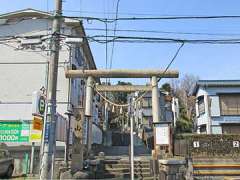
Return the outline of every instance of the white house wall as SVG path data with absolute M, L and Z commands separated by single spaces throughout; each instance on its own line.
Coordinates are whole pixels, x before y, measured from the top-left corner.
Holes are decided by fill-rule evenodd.
M 0 120 L 4 120 L 2 121 L 9 120 L 31 120 L 32 116 L 31 114 L 32 112 L 32 105 L 30 104 L 21 104 L 23 105 L 15 104 L 0 104 Z
M 31 103 L 32 97 L 32 92 L 38 90 L 42 87 L 46 87 L 47 65 L 45 64 L 25 64 L 27 65 L 12 64 L 4 65 L 6 64 L 0 66 L 0 71 L 2 74 L 0 77 L 1 86 L 0 101 L 3 103 L 22 103 L 18 106 L 25 104 Z M 0 52 L 3 56 L 8 58 L 1 58 L 4 59 L 0 62 L 7 62 L 11 63 L 18 62 L 46 62 L 46 59 L 37 54 L 33 52 L 16 51 L 12 48 L 7 47 L 0 44 Z M 57 101 L 62 103 L 66 103 L 68 98 L 67 94 L 68 90 L 68 79 L 65 78 L 64 69 L 63 67 L 59 67 L 58 74 Z M 65 60 L 66 56 L 61 52 L 61 59 Z M 59 113 L 64 113 L 63 111 L 59 111 Z M 1 114 L 3 115 L 5 111 Z
M 204 97 L 205 109 L 205 113 L 201 115 L 198 115 L 197 120 L 197 125 L 200 126 L 206 124 L 207 124 L 208 116 L 206 106 L 206 101 Z M 196 96 L 198 96 L 196 97 L 202 96 L 206 97 L 207 95 L 207 93 L 204 88 L 200 87 Z M 198 105 L 196 105 L 196 109 L 198 112 Z
M 20 40 L 19 42 L 7 43 L 8 45 L 0 44 L 0 62 L 14 63 L 17 62 L 41 62 L 44 64 L 26 64 L 16 65 L 10 64 L 6 65 L 0 64 L 0 70 L 1 74 L 0 79 L 0 120 L 32 120 L 32 109 L 31 105 L 32 97 L 32 92 L 38 90 L 44 86 L 46 89 L 47 83 L 46 79 L 47 77 L 48 67 L 46 63 L 49 61 L 50 56 L 50 52 L 39 49 L 34 50 L 30 49 L 26 50 L 15 50 L 20 44 Z M 74 107 L 79 106 L 79 96 L 84 100 L 85 90 L 80 78 L 72 80 L 75 82 L 70 86 L 69 80 L 65 76 L 65 63 L 69 63 L 70 61 L 77 66 L 77 69 L 81 68 L 76 59 L 76 46 L 71 44 L 71 54 L 70 51 L 69 44 L 68 46 L 61 41 L 61 47 L 59 57 L 57 89 L 57 111 L 61 117 L 59 121 L 62 126 L 58 126 L 57 130 L 62 131 L 65 124 L 64 118 L 67 118 L 64 114 L 68 108 L 69 90 L 71 90 L 70 95 L 70 99 L 71 103 Z M 51 34 L 52 21 L 49 19 L 19 19 L 19 21 L 13 22 L 9 25 L 4 25 L 0 26 L 0 36 L 32 36 L 47 35 Z M 74 28 L 66 26 L 64 23 L 61 32 L 62 34 L 76 35 Z M 86 57 L 81 47 L 80 49 L 82 54 L 80 58 L 87 63 Z M 47 46 L 49 42 L 42 42 Z M 100 141 L 98 135 L 96 143 Z M 98 112 L 96 109 L 95 112 L 97 118 Z M 98 122 L 99 118 L 94 121 Z M 87 68 L 89 66 L 85 64 Z M 82 107 L 84 104 L 82 101 Z
M 218 133 L 221 131 L 222 133 L 221 124 L 222 123 L 240 123 L 240 119 L 239 116 L 221 116 L 220 114 L 220 110 L 219 95 L 217 94 L 226 93 L 239 93 L 240 91 L 240 87 L 210 87 L 206 89 L 206 90 L 212 100 L 211 105 L 211 111 L 212 127 L 212 132 L 214 133 Z
M 212 118 L 213 117 L 215 117 L 216 115 L 216 117 L 220 116 L 220 107 L 219 96 L 210 96 L 211 104 L 210 109 Z
M 0 64 L 0 70 L 1 74 L 0 79 L 0 120 L 32 120 L 32 106 L 31 104 L 33 91 L 39 90 L 42 86 L 46 88 L 47 84 L 48 68 L 47 63 L 50 58 L 50 51 L 44 51 L 39 48 L 35 50 L 30 49 L 24 50 L 15 50 L 20 45 L 20 41 L 18 42 L 6 42 L 6 44 L 0 44 L 0 63 L 14 63 L 12 64 Z M 61 50 L 59 56 L 58 76 L 57 87 L 57 111 L 60 118 L 57 124 L 57 135 L 65 135 L 64 129 L 66 129 L 66 123 L 64 118 L 67 107 L 68 98 L 69 80 L 65 76 L 65 72 L 64 68 L 65 62 L 69 62 L 69 48 L 61 43 Z M 0 36 L 21 36 L 46 35 L 51 33 L 47 29 L 51 29 L 52 21 L 45 19 L 30 19 L 12 23 L 12 25 L 6 25 L 0 26 Z M 65 27 L 62 30 L 63 33 L 70 33 L 72 28 Z M 43 64 L 13 64 L 21 62 L 27 63 L 32 62 L 39 62 Z M 62 141 L 65 137 L 59 136 Z M 48 43 L 42 42 L 47 46 Z
M 202 95 L 206 96 L 205 97 L 204 99 L 205 107 L 205 114 L 198 116 L 197 117 L 197 126 L 200 126 L 204 124 L 208 125 L 208 118 L 210 118 L 209 115 L 208 111 L 207 97 L 208 95 L 211 101 L 210 109 L 211 117 L 211 130 L 213 134 L 221 134 L 222 132 L 221 124 L 224 123 L 240 123 L 240 119 L 239 116 L 221 116 L 220 108 L 219 95 L 219 94 L 223 94 L 227 93 L 231 94 L 232 93 L 240 93 L 240 87 L 199 87 L 198 91 L 196 95 L 198 97 Z M 198 108 L 196 104 L 196 109 L 198 115 Z
M 41 31 L 45 31 L 47 28 L 51 28 L 52 23 L 50 20 L 44 19 L 36 19 L 20 20 L 19 18 L 19 21 L 13 22 L 9 25 L 2 25 L 0 28 L 0 36 L 10 36 L 23 35 L 31 32 L 37 34 L 41 33 Z

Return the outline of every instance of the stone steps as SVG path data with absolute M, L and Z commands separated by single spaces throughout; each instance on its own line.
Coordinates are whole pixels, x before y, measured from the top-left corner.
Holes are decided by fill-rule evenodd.
M 202 177 L 209 176 L 214 177 L 240 176 L 240 162 L 239 158 L 207 158 L 209 159 L 203 158 L 196 158 L 194 159 L 193 160 L 193 175 L 196 177 Z
M 124 172 L 122 173 L 130 172 L 130 168 L 105 168 L 105 171 L 112 172 Z M 142 168 L 136 167 L 138 168 L 134 168 L 134 172 L 137 173 L 149 172 L 150 168 L 149 170 L 149 166 L 148 168 Z
M 105 164 L 105 168 L 107 169 L 108 168 L 113 168 L 111 169 L 116 168 L 128 168 L 129 169 L 130 168 L 130 164 Z M 134 164 L 134 167 L 137 168 L 149 168 L 150 166 L 150 164 Z
M 104 178 L 117 178 L 121 179 L 121 178 L 125 179 L 130 179 L 130 165 L 129 160 L 105 160 L 104 163 L 105 165 Z M 149 179 L 149 180 L 153 179 L 152 175 L 150 171 L 150 161 L 146 160 L 135 160 L 134 163 L 134 175 L 136 179 Z
M 104 176 L 104 178 L 130 178 L 130 173 L 105 173 Z M 149 173 L 145 173 L 137 174 L 135 172 L 134 176 L 135 178 L 139 178 L 143 179 L 152 177 L 153 176 Z

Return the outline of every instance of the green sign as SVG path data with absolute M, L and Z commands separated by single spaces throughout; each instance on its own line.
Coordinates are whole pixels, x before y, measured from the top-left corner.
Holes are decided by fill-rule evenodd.
M 0 142 L 29 142 L 30 126 L 30 124 L 25 122 L 8 122 L 4 121 L 6 122 L 0 122 Z

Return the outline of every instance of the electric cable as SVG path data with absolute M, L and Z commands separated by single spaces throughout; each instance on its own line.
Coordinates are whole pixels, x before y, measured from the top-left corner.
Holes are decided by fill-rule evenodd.
M 198 20 L 211 19 L 239 19 L 240 17 L 240 15 L 215 15 L 211 16 L 170 16 L 152 17 L 131 17 L 113 18 L 106 18 L 87 16 L 62 16 L 65 18 L 82 19 L 91 20 L 104 21 L 102 22 L 112 23 L 116 21 L 140 21 L 145 20 L 143 21 L 150 20 L 189 20 L 193 19 Z
M 108 36 L 109 38 L 113 38 L 112 39 L 107 41 L 107 42 L 102 39 L 102 38 L 106 38 L 105 37 L 104 35 L 94 35 L 85 37 L 93 41 L 95 41 L 101 43 L 108 43 L 113 41 L 118 42 L 126 42 L 131 43 L 129 42 L 138 43 L 181 43 L 200 44 L 236 44 L 240 43 L 240 39 L 239 38 L 233 39 L 234 38 L 215 39 L 190 39 L 172 38 L 153 37 L 137 36 Z
M 118 104 L 113 102 L 106 97 L 100 93 L 96 86 L 94 86 L 94 88 L 97 94 L 99 94 L 104 100 L 110 104 L 111 104 L 118 107 L 123 107 L 130 106 L 131 104 L 131 103 L 123 104 Z M 183 42 L 177 50 L 173 57 L 169 63 L 166 67 L 163 73 L 163 74 L 167 72 L 167 71 L 174 61 L 182 48 L 184 45 L 184 44 Z M 143 98 L 148 92 L 149 91 L 144 91 L 142 95 L 141 95 L 132 102 L 132 104 L 136 103 L 137 102 Z M 158 82 L 162 79 L 160 78 L 156 81 Z
M 166 67 L 163 73 L 164 74 L 165 74 L 174 61 L 178 55 L 180 51 L 183 47 L 184 45 L 184 41 L 177 50 L 173 57 L 169 63 Z M 158 82 L 162 79 L 160 78 L 156 81 Z
M 115 44 L 113 39 L 112 46 L 112 47 L 110 59 L 110 70 L 112 68 L 113 58 Z M 118 17 L 119 10 L 119 6 L 120 0 L 117 0 L 116 11 L 115 19 L 119 18 Z M 116 36 L 117 22 L 118 21 L 115 21 L 113 33 L 115 37 Z
M 117 29 L 114 31 L 120 32 L 125 32 L 142 33 L 148 33 L 165 34 L 170 34 L 179 35 L 177 34 L 186 35 L 196 35 L 213 36 L 240 36 L 240 34 L 238 33 L 210 33 L 194 32 L 189 32 L 173 31 L 167 31 L 151 30 L 134 29 Z M 96 31 L 105 31 L 105 29 L 101 28 L 85 28 L 85 30 Z M 115 30 L 113 29 L 108 29 L 108 31 L 113 31 Z

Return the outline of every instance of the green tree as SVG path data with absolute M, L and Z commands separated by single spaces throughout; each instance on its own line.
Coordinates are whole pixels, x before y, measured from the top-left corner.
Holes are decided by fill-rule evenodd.
M 127 97 L 128 93 L 126 92 L 113 92 L 112 95 L 115 103 L 123 104 L 127 103 Z M 128 82 L 118 81 L 117 85 L 133 85 L 129 82 Z
M 164 83 L 161 87 L 160 89 L 164 91 L 166 91 L 170 93 L 171 91 L 171 85 L 168 83 Z
M 176 121 L 176 125 L 175 129 L 176 133 L 188 133 L 192 132 L 192 126 L 193 128 L 192 120 L 187 117 L 186 114 L 186 109 L 181 106 L 181 102 L 180 105 L 180 117 L 178 121 Z
M 199 78 L 196 76 L 189 74 L 185 74 L 182 78 L 173 80 L 170 83 L 170 91 L 173 96 L 177 97 L 179 101 L 180 115 L 179 119 L 176 123 L 176 125 L 175 129 L 177 133 L 185 133 L 192 132 L 193 120 L 193 119 L 195 115 L 195 97 L 191 95 L 191 93 Z M 166 84 L 164 88 L 168 87 Z

